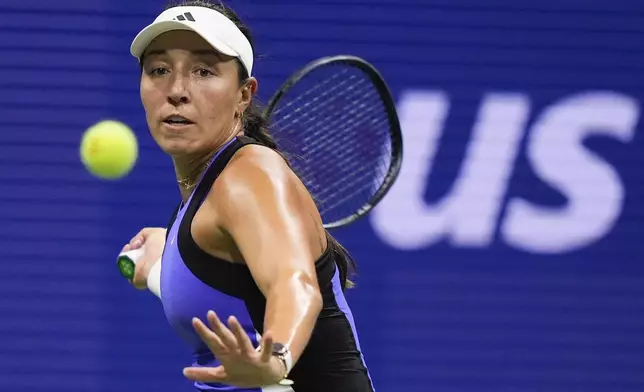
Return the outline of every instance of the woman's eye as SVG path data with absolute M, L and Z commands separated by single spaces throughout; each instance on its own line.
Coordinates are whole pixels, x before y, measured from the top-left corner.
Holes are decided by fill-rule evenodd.
M 197 70 L 197 74 L 201 77 L 205 78 L 211 76 L 215 74 L 213 72 L 209 70 L 204 68 L 201 68 Z
M 166 68 L 160 67 L 155 67 L 157 68 L 152 68 L 148 73 L 149 75 L 156 76 L 162 76 L 168 73 L 169 72 Z

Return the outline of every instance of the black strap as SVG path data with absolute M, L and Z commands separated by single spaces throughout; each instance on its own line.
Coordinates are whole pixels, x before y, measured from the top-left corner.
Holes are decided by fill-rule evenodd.
M 237 150 L 243 146 L 249 144 L 261 144 L 255 140 L 245 136 L 239 136 L 231 145 L 227 146 L 226 150 L 215 160 L 204 175 L 192 198 L 193 200 L 198 199 L 197 207 L 201 202 L 211 187 L 217 177 L 221 172 Z M 183 206 L 183 202 L 178 203 L 173 212 L 167 226 L 168 230 L 173 225 L 179 210 Z M 166 231 L 166 241 L 169 234 L 169 230 Z
M 165 239 L 167 240 L 170 230 L 170 227 L 173 225 L 179 210 L 182 204 L 181 202 L 179 203 L 178 203 L 173 212 L 167 226 L 165 227 L 167 227 Z
M 213 184 L 217 178 L 225 168 L 235 153 L 242 147 L 249 144 L 255 144 L 260 145 L 260 143 L 253 139 L 243 136 L 239 136 L 235 141 L 228 146 L 226 148 L 215 160 L 207 170 L 196 189 L 192 198 L 191 204 L 186 212 L 187 215 L 191 215 L 189 211 L 198 209 L 204 199 L 210 190 Z
M 263 298 L 253 279 L 247 266 L 220 260 L 210 255 L 197 246 L 193 238 L 190 230 L 193 219 L 216 179 L 224 169 L 235 153 L 246 144 L 260 144 L 250 138 L 240 137 L 227 147 L 210 165 L 196 189 L 180 223 L 178 234 L 178 247 L 186 266 L 198 279 L 217 290 L 234 297 L 241 298 L 248 296 Z

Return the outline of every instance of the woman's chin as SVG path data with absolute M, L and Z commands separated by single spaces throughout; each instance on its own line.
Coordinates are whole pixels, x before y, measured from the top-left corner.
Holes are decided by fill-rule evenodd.
M 175 136 L 171 137 L 163 136 L 154 138 L 161 150 L 165 153 L 173 157 L 198 156 L 208 154 L 217 149 L 217 142 L 210 140 L 201 140 L 197 138 L 179 137 Z
M 160 143 L 160 148 L 167 154 L 173 156 L 178 156 L 191 155 L 199 151 L 199 146 L 195 145 L 194 143 L 190 143 L 184 140 L 172 139 L 174 140 L 165 140 Z

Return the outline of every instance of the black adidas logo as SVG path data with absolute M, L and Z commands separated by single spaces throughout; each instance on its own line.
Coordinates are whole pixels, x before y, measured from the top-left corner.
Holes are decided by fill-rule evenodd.
M 176 16 L 173 20 L 183 21 L 187 20 L 193 22 L 195 22 L 195 20 L 193 16 L 192 16 L 190 12 L 189 12 L 184 13 L 184 14 Z

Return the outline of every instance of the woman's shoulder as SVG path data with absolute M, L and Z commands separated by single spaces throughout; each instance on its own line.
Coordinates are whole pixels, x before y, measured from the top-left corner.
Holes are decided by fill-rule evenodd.
M 276 233 L 292 233 L 289 240 L 281 239 L 287 242 L 307 241 L 315 249 L 325 235 L 317 207 L 306 188 L 284 160 L 280 154 L 266 147 L 253 145 L 246 145 L 238 150 L 212 186 L 211 191 L 207 197 L 220 228 L 238 238 L 252 232 L 264 232 L 263 238 L 271 238 L 275 241 L 280 241 L 281 234 L 275 237 Z M 284 234 L 284 238 L 290 237 Z
M 295 202 L 300 198 L 310 198 L 308 191 L 281 154 L 267 147 L 253 144 L 248 144 L 239 149 L 230 160 L 212 187 L 210 194 L 224 209 L 226 201 L 237 203 L 244 201 L 249 202 L 254 202 L 258 199 L 269 199 L 274 198 L 291 200 Z
M 233 187 L 241 185 L 247 186 L 249 185 L 253 188 L 273 187 L 291 183 L 296 179 L 296 177 L 286 161 L 279 153 L 265 146 L 252 144 L 248 144 L 240 148 L 233 156 L 220 175 L 218 182 L 221 182 L 223 188 Z
M 291 175 L 293 173 L 284 157 L 278 152 L 266 146 L 255 144 L 247 144 L 240 148 L 233 156 L 224 172 L 228 171 L 228 175 L 234 175 L 243 177 L 255 175 L 262 173 L 277 175 Z

